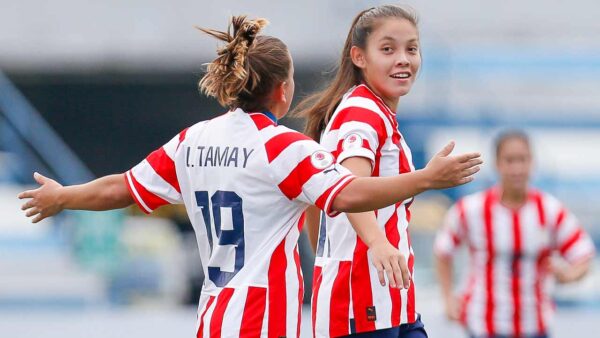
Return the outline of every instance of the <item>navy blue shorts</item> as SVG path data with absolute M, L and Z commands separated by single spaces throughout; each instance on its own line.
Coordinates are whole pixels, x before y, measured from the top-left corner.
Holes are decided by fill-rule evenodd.
M 414 323 L 408 324 L 403 324 L 399 326 L 395 327 L 368 332 L 358 333 L 349 335 L 346 337 L 358 337 L 381 338 L 426 338 L 428 337 L 421 319 L 419 314 L 417 319 Z

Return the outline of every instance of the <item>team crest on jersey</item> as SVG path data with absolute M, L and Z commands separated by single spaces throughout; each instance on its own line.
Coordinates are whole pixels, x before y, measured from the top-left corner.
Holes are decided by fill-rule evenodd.
M 311 155 L 311 163 L 315 168 L 319 169 L 323 169 L 327 168 L 333 164 L 334 159 L 332 154 L 326 151 L 318 150 L 320 151 L 317 151 Z
M 358 148 L 362 146 L 362 137 L 355 133 L 353 133 L 346 136 L 342 144 L 342 149 L 345 150 Z

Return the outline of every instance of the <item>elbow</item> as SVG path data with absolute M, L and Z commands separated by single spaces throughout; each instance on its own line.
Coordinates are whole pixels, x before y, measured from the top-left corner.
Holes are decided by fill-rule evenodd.
M 337 211 L 342 212 L 357 212 L 368 211 L 364 208 L 361 207 L 367 202 L 362 199 L 360 195 L 350 193 L 344 190 L 342 190 L 336 197 L 333 203 L 332 208 Z

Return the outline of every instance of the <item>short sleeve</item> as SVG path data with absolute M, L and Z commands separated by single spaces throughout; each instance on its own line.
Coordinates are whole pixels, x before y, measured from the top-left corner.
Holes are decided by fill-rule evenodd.
M 555 248 L 560 254 L 564 258 L 571 263 L 576 263 L 592 256 L 595 254 L 595 248 L 593 242 L 588 234 L 581 225 L 578 220 L 570 211 L 563 207 L 561 207 L 554 222 L 554 238 Z
M 353 157 L 363 157 L 368 158 L 374 165 L 377 150 L 386 137 L 387 133 L 384 118 L 381 114 L 370 109 L 356 106 L 349 106 L 344 108 L 335 114 L 330 127 L 326 132 L 335 134 L 334 137 L 337 142 L 336 149 L 334 153 L 339 163 L 348 158 Z
M 461 244 L 463 239 L 467 236 L 467 224 L 464 206 L 464 200 L 460 200 L 449 209 L 444 218 L 443 224 L 436 236 L 434 244 L 434 251 L 437 256 L 451 256 Z
M 160 206 L 168 204 L 179 204 L 183 203 L 179 183 L 177 178 L 174 160 L 174 155 L 181 142 L 185 137 L 186 130 L 184 130 L 167 143 L 151 153 L 142 161 L 125 173 L 126 183 L 132 197 L 141 210 L 146 213 L 150 213 Z
M 296 200 L 315 205 L 332 217 L 340 213 L 332 210 L 333 201 L 339 192 L 355 178 L 349 170 L 335 163 L 334 156 L 315 141 L 300 133 L 284 127 L 276 127 L 267 129 L 265 146 L 270 173 L 280 191 L 290 200 Z

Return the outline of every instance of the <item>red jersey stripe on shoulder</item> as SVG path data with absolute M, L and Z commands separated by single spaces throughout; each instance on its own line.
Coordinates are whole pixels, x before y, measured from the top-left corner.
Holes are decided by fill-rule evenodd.
M 266 299 L 267 289 L 263 287 L 259 287 L 249 286 L 246 301 L 244 308 L 240 330 L 240 338 L 259 338 L 261 335 L 263 321 L 266 305 Z
M 331 337 L 345 336 L 350 334 L 349 323 L 350 295 L 350 272 L 352 261 L 340 261 L 339 263 L 338 272 L 333 283 L 330 305 L 330 315 L 329 332 Z
M 270 139 L 265 143 L 265 147 L 269 163 L 270 163 L 282 152 L 288 147 L 292 144 L 298 141 L 308 140 L 312 140 L 307 136 L 295 131 L 289 131 L 291 132 L 286 132 L 276 135 Z
M 378 135 L 387 135 L 386 129 L 385 122 L 381 116 L 377 113 L 369 109 L 361 107 L 353 106 L 344 108 L 335 115 L 330 128 L 331 131 L 340 129 L 343 124 L 347 122 L 361 122 L 369 125 L 376 131 Z
M 263 114 L 261 113 L 250 113 L 248 114 L 256 126 L 258 130 L 261 130 L 269 126 L 274 126 L 276 125 L 273 121 Z
M 557 216 L 554 227 L 554 231 L 557 232 L 563 223 L 564 220 L 566 216 L 566 210 L 563 208 L 561 208 Z
M 179 133 L 179 142 L 177 148 L 178 148 L 181 143 L 182 143 L 186 136 L 187 132 L 189 128 L 190 127 L 186 128 Z
M 538 191 L 533 191 L 532 194 L 533 199 L 537 208 L 538 215 L 540 224 L 540 226 L 545 227 L 546 222 L 545 211 L 542 194 Z
M 147 190 L 144 186 L 139 183 L 134 176 L 131 171 L 127 171 L 127 177 L 129 182 L 128 186 L 130 193 L 138 205 L 144 212 L 149 213 L 159 207 L 170 203 Z
M 283 181 L 278 184 L 279 188 L 288 199 L 293 199 L 297 197 L 302 192 L 302 188 L 305 183 L 314 175 L 322 171 L 322 169 L 318 169 L 312 165 L 310 156 L 308 156 L 300 162 L 289 174 Z
M 210 328 L 210 338 L 220 338 L 221 334 L 224 317 L 225 312 L 227 308 L 229 302 L 233 294 L 235 289 L 231 288 L 223 288 L 217 297 L 217 299 L 215 307 L 211 317 Z
M 349 174 L 340 178 L 338 182 L 334 185 L 328 189 L 316 200 L 315 205 L 326 213 L 330 216 L 334 216 L 340 213 L 338 212 L 334 212 L 332 209 L 333 202 L 338 194 L 352 181 L 356 178 Z
M 179 193 L 181 193 L 179 183 L 178 183 L 174 161 L 168 156 L 163 147 L 162 147 L 149 154 L 146 159 L 150 165 L 159 176 L 168 183 Z
M 579 241 L 584 234 L 581 228 L 579 228 L 560 246 L 559 251 L 561 255 L 565 255 L 573 245 Z
M 268 302 L 269 306 L 268 313 L 268 337 L 283 337 L 287 336 L 286 332 L 287 304 L 286 276 L 287 262 L 285 250 L 286 239 L 284 238 L 274 251 L 271 257 L 268 272 Z
M 395 115 L 395 112 L 391 110 L 383 100 L 378 96 L 365 84 L 360 84 L 362 85 L 357 86 L 349 96 L 350 97 L 359 97 L 368 98 L 374 101 L 385 114 Z
M 214 296 L 210 296 L 208 301 L 204 309 L 204 310 L 200 316 L 200 323 L 196 336 L 197 338 L 201 338 L 203 337 L 204 325 L 204 318 L 206 313 L 211 306 L 215 298 Z

